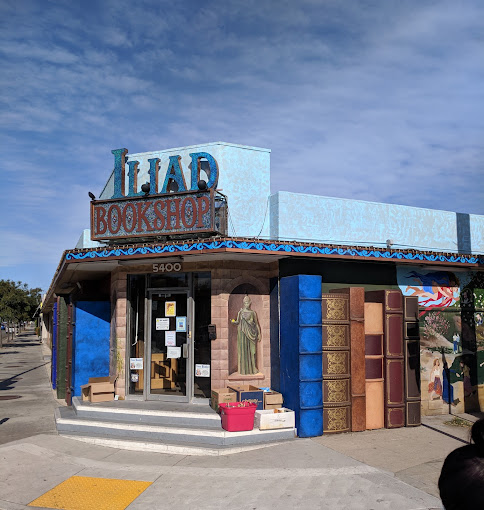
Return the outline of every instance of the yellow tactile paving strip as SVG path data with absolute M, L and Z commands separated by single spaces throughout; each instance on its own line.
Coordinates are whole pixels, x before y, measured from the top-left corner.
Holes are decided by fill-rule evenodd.
M 27 505 L 33 506 L 65 510 L 123 510 L 139 496 L 152 482 L 115 479 L 95 478 L 91 477 L 73 476 L 55 487 Z

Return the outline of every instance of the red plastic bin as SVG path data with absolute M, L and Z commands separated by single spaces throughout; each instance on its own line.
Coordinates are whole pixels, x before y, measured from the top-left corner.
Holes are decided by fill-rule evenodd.
M 255 403 L 243 402 L 231 402 L 227 403 L 220 403 L 219 408 L 221 416 L 222 426 L 223 429 L 231 432 L 240 431 L 248 431 L 253 430 L 255 413 L 257 406 Z

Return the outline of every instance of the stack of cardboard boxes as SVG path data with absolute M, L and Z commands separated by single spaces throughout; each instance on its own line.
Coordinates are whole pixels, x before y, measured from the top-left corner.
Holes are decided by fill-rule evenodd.
M 283 408 L 283 397 L 281 393 L 274 391 L 269 388 L 260 388 L 250 385 L 233 385 L 226 388 L 212 390 L 211 407 L 218 412 L 220 403 L 241 402 L 249 402 L 257 404 L 257 409 L 255 413 L 255 426 L 261 430 L 266 430 L 280 428 L 293 428 L 295 423 L 294 412 L 288 409 Z
M 269 409 L 273 409 L 278 407 L 282 407 L 283 401 L 282 394 L 274 391 L 264 391 L 267 390 L 250 385 L 234 385 L 226 388 L 217 389 L 212 391 L 211 405 L 214 410 L 218 412 L 220 403 L 239 402 L 244 402 L 244 401 L 257 404 L 257 410 Z

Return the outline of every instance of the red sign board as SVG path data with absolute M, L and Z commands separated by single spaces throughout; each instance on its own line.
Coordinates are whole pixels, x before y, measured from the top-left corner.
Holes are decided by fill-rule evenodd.
M 171 193 L 160 195 L 155 195 L 104 200 L 92 200 L 91 205 L 91 239 L 96 241 L 141 237 L 210 232 L 216 232 L 215 223 L 215 208 L 214 191 L 211 189 L 206 191 Z

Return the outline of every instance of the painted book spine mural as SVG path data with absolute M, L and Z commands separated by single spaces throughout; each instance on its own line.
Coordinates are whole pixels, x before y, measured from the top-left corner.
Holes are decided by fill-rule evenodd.
M 366 388 L 365 365 L 365 353 L 364 296 L 365 291 L 363 287 L 353 287 L 347 288 L 331 290 L 330 293 L 341 293 L 347 295 L 349 299 L 350 327 L 350 355 L 351 377 L 350 385 L 351 389 L 351 429 L 353 432 L 366 430 Z
M 366 428 L 369 430 L 384 428 L 384 384 L 383 351 L 383 337 L 384 333 L 383 318 L 383 307 L 382 303 L 365 302 L 365 321 L 364 325 L 365 333 L 365 369 L 366 379 L 365 383 L 366 399 Z
M 351 431 L 351 423 L 350 344 L 349 298 L 346 294 L 322 294 L 323 361 L 323 424 L 324 434 Z
M 322 361 L 321 300 L 321 276 L 311 275 L 297 275 L 283 278 L 280 283 L 280 386 L 286 407 L 295 410 L 297 432 L 299 437 L 310 437 L 323 435 Z
M 383 304 L 383 320 L 384 378 L 384 416 L 386 428 L 397 428 L 405 425 L 404 378 L 403 319 L 403 304 L 402 293 L 398 290 L 382 290 L 365 292 L 365 301 Z
M 417 426 L 421 424 L 421 402 L 420 379 L 420 341 L 418 315 L 418 298 L 405 296 L 404 299 L 404 338 L 405 360 L 405 426 Z

